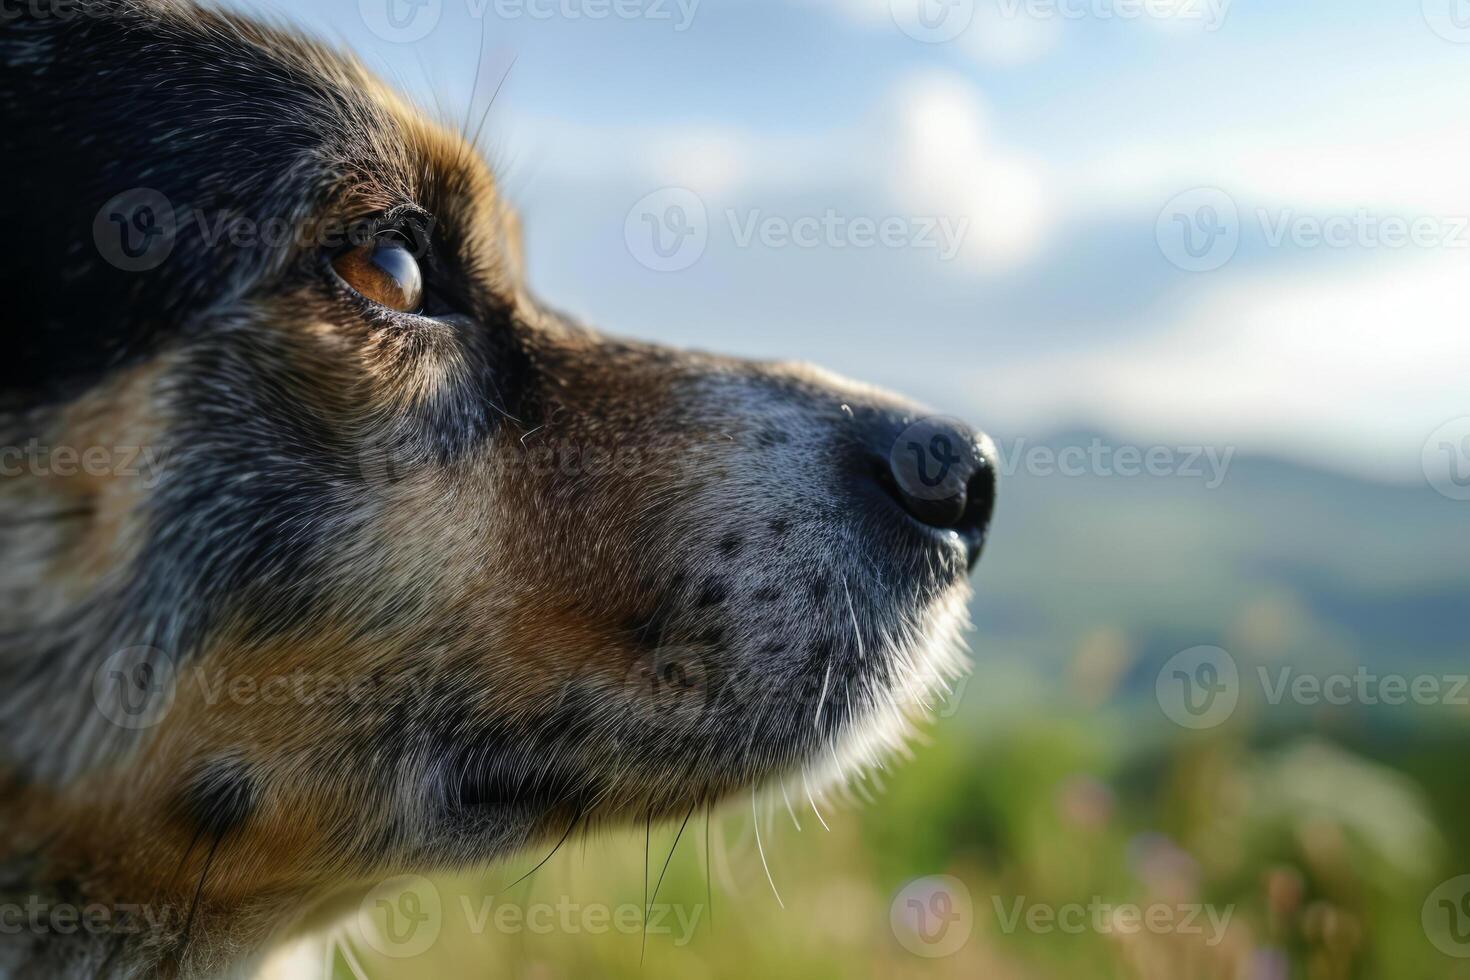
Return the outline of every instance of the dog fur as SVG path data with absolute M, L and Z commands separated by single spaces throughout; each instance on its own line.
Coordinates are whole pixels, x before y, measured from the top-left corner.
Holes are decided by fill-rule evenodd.
M 469 868 L 597 824 L 680 817 L 735 793 L 804 773 L 823 779 L 859 769 L 901 743 L 913 711 L 958 671 L 968 555 L 962 542 L 902 518 L 868 470 L 920 411 L 908 402 L 805 366 L 742 361 L 605 337 L 544 306 L 524 287 L 515 220 L 465 134 L 431 121 L 345 56 L 282 29 L 168 0 L 58 0 L 0 20 L 0 170 L 14 216 L 0 274 L 9 305 L 0 406 L 0 672 L 0 903 L 103 905 L 116 915 L 108 931 L 0 930 L 0 976 L 193 977 L 245 972 L 300 916 L 331 894 L 393 874 Z M 323 231 L 361 225 L 407 229 L 442 315 L 423 316 L 376 307 L 332 274 Z M 112 209 L 141 196 L 172 214 L 163 260 L 141 269 L 103 247 Z M 214 235 L 222 219 L 239 228 L 288 227 L 287 237 Z M 145 697 L 146 716 L 119 714 L 129 696 Z

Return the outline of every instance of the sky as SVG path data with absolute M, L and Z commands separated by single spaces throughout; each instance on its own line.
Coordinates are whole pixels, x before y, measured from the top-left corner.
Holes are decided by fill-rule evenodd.
M 1213 445 L 1277 454 L 1378 479 L 1422 483 L 1426 441 L 1470 413 L 1470 334 L 1462 301 L 1470 247 L 1470 0 L 557 0 L 233 0 L 232 5 L 285 18 L 352 47 L 374 68 L 458 125 L 488 108 L 480 143 L 524 220 L 530 283 L 547 302 L 612 332 L 756 357 L 811 360 L 970 419 L 1000 439 L 1039 438 L 1053 428 L 1098 428 L 1143 445 Z

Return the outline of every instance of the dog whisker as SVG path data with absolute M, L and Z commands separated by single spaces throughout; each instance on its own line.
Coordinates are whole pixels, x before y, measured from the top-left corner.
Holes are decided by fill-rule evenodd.
M 645 815 L 645 842 L 643 866 L 643 915 L 641 935 L 640 958 L 640 966 L 646 949 L 647 932 L 650 904 L 648 886 L 648 862 L 651 839 L 651 825 L 652 813 L 650 809 Z
M 861 632 L 857 620 L 846 578 L 842 576 L 842 583 L 856 641 L 859 661 L 864 660 L 865 656 Z
M 65 889 L 166 909 L 169 920 L 121 949 L 115 970 L 101 938 L 49 939 L 23 974 L 50 977 L 52 963 L 103 963 L 111 976 L 234 975 L 311 907 L 388 872 L 448 874 L 485 866 L 529 901 L 553 856 L 592 829 L 644 821 L 642 962 L 660 890 L 696 806 L 705 806 L 705 891 L 749 889 L 743 828 L 714 842 L 715 803 L 747 792 L 763 874 L 784 910 L 763 843 L 780 832 L 771 780 L 798 834 L 805 829 L 790 794 L 802 791 L 823 830 L 826 807 L 875 797 L 886 758 L 908 752 L 909 729 L 955 672 L 966 587 L 961 550 L 976 558 L 989 513 L 939 526 L 944 510 L 907 492 L 894 454 L 921 408 L 804 365 L 743 361 L 606 335 L 541 303 L 526 276 L 519 222 L 497 174 L 494 108 L 516 64 L 482 17 L 467 106 L 428 47 L 396 59 L 421 96 L 397 96 L 355 60 L 287 30 L 190 3 L 89 2 L 87 19 L 21 15 L 22 30 L 0 33 L 0 103 L 9 108 L 0 157 L 21 225 L 67 232 L 12 241 L 13 261 L 0 264 L 16 322 L 45 331 L 44 344 L 14 344 L 0 391 L 0 441 L 31 459 L 26 472 L 0 483 L 0 542 L 16 552 L 0 571 L 0 621 L 15 653 L 0 698 L 1 769 L 27 777 L 0 776 L 0 835 L 0 860 L 62 824 L 22 883 L 53 892 L 47 869 L 98 869 Z M 651 822 L 687 810 L 658 874 L 651 876 Z M 373 952 L 365 925 L 338 940 L 354 974 Z M 237 210 L 245 232 L 308 231 L 289 243 L 233 241 Z M 977 433 L 948 420 L 931 436 L 978 448 Z M 82 478 L 59 481 L 63 446 L 81 452 Z M 102 98 L 55 95 L 95 75 Z M 966 488 L 990 461 L 964 458 Z M 658 214 L 629 212 L 629 230 Z
M 756 809 L 756 799 L 754 789 L 751 794 L 753 826 L 761 862 L 772 891 L 780 907 L 784 910 L 784 903 L 775 885 L 765 854 L 759 831 L 759 819 Z
M 698 801 L 692 803 L 676 834 L 674 841 L 666 858 L 653 890 L 652 895 L 648 900 L 648 907 L 651 908 L 656 901 L 659 889 L 679 842 Z M 647 932 L 645 926 L 640 953 L 640 965 L 646 950 Z M 645 917 L 648 913 L 646 908 Z
M 507 891 L 533 875 L 553 857 L 570 836 L 582 817 L 584 810 L 580 807 L 567 828 L 552 849 L 536 865 L 509 884 L 503 890 Z
M 821 715 L 827 694 L 831 671 L 831 663 L 829 659 L 824 672 L 823 680 L 813 723 L 814 728 L 819 732 L 821 731 Z
M 487 102 L 474 133 L 467 141 L 468 145 L 472 148 L 478 147 L 483 128 L 491 110 L 516 61 L 516 57 L 512 56 L 510 63 L 506 68 Z
M 814 799 L 810 785 L 805 770 L 802 775 L 804 785 L 809 803 L 813 811 L 824 830 L 830 832 L 830 828 L 824 818 Z
M 797 832 L 801 832 L 801 826 L 792 807 L 785 781 L 783 780 L 781 784 L 781 790 L 784 803 L 788 813 L 794 825 Z
M 712 929 L 713 923 L 712 881 L 713 875 L 713 869 L 711 865 L 710 840 L 710 830 L 712 803 L 707 800 L 705 807 L 704 859 L 707 897 L 707 919 Z

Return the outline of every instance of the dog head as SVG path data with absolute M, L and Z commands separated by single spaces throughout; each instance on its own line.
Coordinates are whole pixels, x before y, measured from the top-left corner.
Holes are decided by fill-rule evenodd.
M 282 31 L 172 3 L 110 1 L 75 5 L 73 17 L 23 18 L 2 28 L 0 167 L 29 238 L 10 240 L 3 273 L 11 308 L 5 372 L 1 661 L 8 676 L 0 721 L 8 824 L 55 876 L 82 876 L 108 894 L 201 895 L 205 915 L 268 895 L 318 891 L 390 872 L 471 865 L 583 822 L 669 816 L 794 772 L 855 768 L 900 741 L 905 719 L 957 671 L 967 572 L 985 539 L 995 472 L 983 437 L 887 394 L 801 365 L 748 362 L 605 337 L 546 308 L 525 289 L 514 220 L 483 162 L 461 133 L 426 119 L 350 60 Z M 218 847 L 231 855 L 201 876 Z

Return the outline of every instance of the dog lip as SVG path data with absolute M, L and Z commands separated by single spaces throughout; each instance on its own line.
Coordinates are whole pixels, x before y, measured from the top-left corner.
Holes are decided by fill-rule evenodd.
M 983 552 L 988 535 L 986 531 L 968 530 L 964 532 L 957 532 L 967 549 L 966 569 L 967 573 L 973 572 Z
M 880 506 L 886 511 L 897 515 L 907 526 L 927 540 L 939 544 L 943 547 L 952 547 L 957 544 L 966 550 L 966 573 L 972 572 L 978 562 L 988 535 L 988 529 L 944 527 L 936 527 L 926 523 L 909 512 L 884 485 L 880 478 L 878 492 L 870 495 L 881 500 Z
M 987 541 L 995 500 L 995 487 L 993 470 L 987 460 L 978 470 L 969 487 L 970 492 L 964 506 L 953 522 L 942 525 L 930 524 L 916 516 L 903 502 L 900 491 L 889 468 L 880 463 L 875 466 L 873 475 L 888 508 L 897 512 L 910 525 L 932 539 L 945 540 L 958 540 L 966 549 L 966 574 L 974 571 Z M 979 519 L 969 521 L 972 516 Z M 985 491 L 977 494 L 976 489 Z
M 933 529 L 925 528 L 940 537 L 958 541 L 965 550 L 966 554 L 966 574 L 972 573 L 977 564 L 983 551 L 988 536 L 985 530 L 946 528 L 942 529 Z M 923 527 L 922 522 L 910 518 L 917 524 Z

